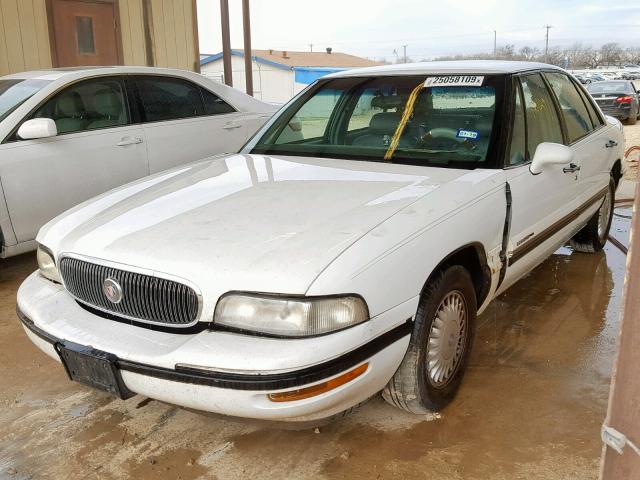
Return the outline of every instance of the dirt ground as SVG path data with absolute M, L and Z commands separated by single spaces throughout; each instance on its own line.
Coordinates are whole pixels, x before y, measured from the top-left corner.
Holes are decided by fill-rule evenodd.
M 477 336 L 468 372 L 456 401 L 441 413 L 418 417 L 403 413 L 375 397 L 346 419 L 320 428 L 294 431 L 283 426 L 198 413 L 140 397 L 122 401 L 68 381 L 61 366 L 36 349 L 25 336 L 15 315 L 15 295 L 20 282 L 37 267 L 32 253 L 0 263 L 0 479 L 236 479 L 262 477 L 294 479 L 384 479 L 511 480 L 596 479 L 602 446 L 599 433 L 606 411 L 611 369 L 615 357 L 625 256 L 610 243 L 597 255 L 576 254 L 564 247 L 498 299 L 478 320 Z M 620 209 L 611 232 L 626 244 L 629 209 Z M 640 126 L 625 128 L 640 140 Z

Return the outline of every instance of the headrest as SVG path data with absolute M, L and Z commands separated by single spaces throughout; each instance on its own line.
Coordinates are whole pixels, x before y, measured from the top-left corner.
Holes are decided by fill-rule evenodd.
M 373 115 L 370 121 L 369 127 L 370 133 L 394 135 L 401 117 L 395 113 L 379 113 L 374 115 Z
M 96 92 L 94 99 L 94 104 L 95 110 L 98 114 L 112 118 L 119 117 L 122 111 L 122 101 L 120 95 L 111 89 L 104 89 Z
M 77 92 L 68 91 L 60 94 L 56 101 L 56 105 L 57 115 L 60 117 L 72 117 L 79 116 L 83 113 L 84 109 L 81 98 Z

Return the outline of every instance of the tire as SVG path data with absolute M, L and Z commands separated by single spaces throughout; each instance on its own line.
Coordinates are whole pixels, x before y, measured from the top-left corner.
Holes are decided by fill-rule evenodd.
M 400 366 L 383 391 L 382 396 L 390 404 L 414 414 L 423 414 L 441 409 L 451 402 L 455 396 L 461 383 L 468 361 L 473 341 L 477 310 L 475 289 L 470 275 L 465 268 L 455 265 L 438 272 L 426 286 L 421 296 L 408 349 Z M 434 335 L 441 331 L 448 341 L 438 347 L 435 343 Z M 433 366 L 429 369 L 428 357 L 432 357 Z M 446 369 L 444 374 L 437 369 L 444 366 Z M 460 307 L 464 311 L 461 322 Z M 439 347 L 441 356 L 437 356 Z M 441 317 L 436 321 L 438 313 Z
M 635 125 L 637 121 L 637 115 L 632 115 L 626 120 L 626 124 L 629 125 Z
M 593 253 L 602 250 L 607 241 L 613 215 L 615 191 L 615 183 L 612 177 L 609 183 L 609 188 L 599 209 L 589 221 L 570 241 L 570 245 L 574 251 L 585 253 Z

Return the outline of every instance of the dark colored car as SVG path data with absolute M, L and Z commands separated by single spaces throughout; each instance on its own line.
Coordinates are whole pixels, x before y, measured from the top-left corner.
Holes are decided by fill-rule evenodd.
M 617 118 L 622 121 L 626 121 L 630 124 L 635 124 L 640 115 L 640 92 L 636 90 L 631 81 L 625 80 L 615 80 L 592 83 L 587 86 L 587 90 L 596 101 L 604 113 Z

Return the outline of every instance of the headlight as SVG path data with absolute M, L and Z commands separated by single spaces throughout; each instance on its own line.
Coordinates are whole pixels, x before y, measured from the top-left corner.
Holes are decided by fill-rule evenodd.
M 54 261 L 53 255 L 45 246 L 39 245 L 37 249 L 37 260 L 40 272 L 47 279 L 56 283 L 62 283 L 59 273 Z
M 346 328 L 368 320 L 368 309 L 362 297 L 353 295 L 334 297 L 284 297 L 276 295 L 242 294 L 229 294 L 219 299 L 214 316 L 214 324 L 269 335 L 288 337 L 301 337 L 319 335 Z

